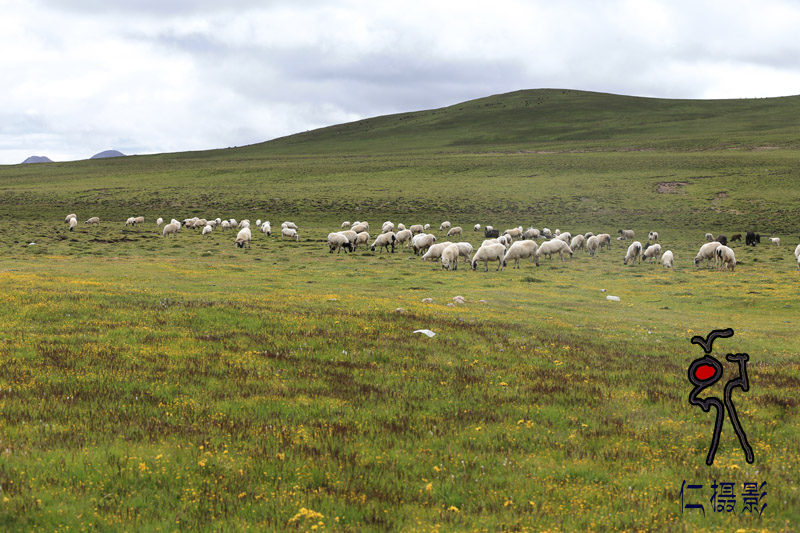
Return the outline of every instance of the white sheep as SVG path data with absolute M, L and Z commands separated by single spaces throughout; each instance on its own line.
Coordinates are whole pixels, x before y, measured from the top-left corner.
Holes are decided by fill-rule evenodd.
M 157 226 L 160 227 L 163 223 L 164 221 L 162 217 L 158 217 L 156 221 Z
M 252 236 L 251 231 L 249 227 L 243 227 L 238 233 L 236 238 L 235 243 L 239 248 L 243 248 L 246 244 L 249 249 Z
M 798 267 L 798 271 L 800 274 L 800 257 L 799 255 L 797 259 Z
M 510 237 L 512 240 L 521 238 L 523 233 L 522 228 L 523 227 L 519 227 L 515 228 L 511 228 L 504 231 L 502 235 Z
M 256 227 L 261 227 L 262 223 L 261 219 L 257 219 L 256 223 Z
M 212 226 L 207 224 L 203 229 L 202 231 L 202 235 L 210 235 L 212 232 L 213 228 Z
M 580 249 L 584 248 L 585 244 L 585 239 L 584 235 L 579 234 L 572 238 L 569 245 L 573 253 Z
M 539 230 L 536 228 L 530 227 L 524 232 L 523 237 L 523 238 L 527 239 L 534 240 L 539 238 L 540 234 Z
M 393 232 L 395 229 L 395 225 L 392 221 L 387 221 L 383 223 L 381 232 L 384 233 Z
M 507 249 L 510 247 L 513 242 L 513 239 L 508 235 L 502 235 L 497 239 L 498 243 L 502 244 Z
M 569 232 L 563 232 L 556 236 L 555 238 L 561 240 L 566 243 L 569 244 L 572 237 L 571 233 Z
M 350 229 L 355 232 L 358 233 L 368 231 L 368 225 L 364 223 L 354 223 Z
M 135 225 L 135 217 L 129 217 L 126 221 L 125 226 L 134 225 Z
M 606 233 L 602 233 L 604 234 L 598 234 L 597 236 L 599 240 L 599 247 L 601 250 L 604 246 L 605 247 L 610 249 L 612 242 L 611 235 Z
M 284 229 L 292 229 L 297 230 L 298 228 L 296 224 L 292 222 L 288 221 L 286 221 L 281 224 L 281 228 Z
M 661 254 L 661 245 L 657 243 L 647 247 L 646 248 L 643 253 L 643 260 L 649 262 L 655 262 Z
M 351 245 L 355 243 L 357 239 L 357 233 L 351 230 L 346 230 L 338 232 L 346 237 L 348 241 Z
M 498 266 L 497 270 L 500 272 L 505 265 L 504 260 L 506 249 L 502 244 L 496 243 L 482 246 L 476 251 L 472 259 L 471 267 L 473 271 L 477 269 L 477 265 L 482 260 L 485 264 L 484 271 L 488 271 L 488 262 L 496 260 L 498 261 Z
M 455 244 L 449 244 L 442 252 L 441 256 L 442 268 L 448 270 L 457 270 L 457 261 L 460 254 L 459 251 L 459 247 Z
M 229 224 L 231 228 L 235 228 L 238 227 L 238 223 L 236 219 L 234 218 L 230 218 L 229 220 Z
M 449 221 L 445 221 L 441 223 L 440 227 L 440 231 L 442 231 L 451 227 L 451 223 Z
M 475 224 L 473 229 L 474 229 L 475 232 L 480 231 L 481 227 L 481 224 Z
M 261 226 L 261 230 L 265 235 L 270 236 L 271 236 L 271 225 L 269 221 L 265 221 Z
M 341 225 L 341 229 L 346 229 L 350 227 L 351 225 L 350 221 L 344 221 Z
M 706 233 L 705 236 L 705 240 L 709 242 L 714 241 L 714 237 L 712 233 Z
M 175 224 L 179 226 L 177 227 L 181 227 L 181 223 L 177 220 L 173 218 L 170 222 L 171 224 Z
M 165 225 L 162 231 L 162 237 L 172 236 L 176 235 L 180 228 L 181 227 L 179 223 L 175 223 L 178 221 L 174 221 L 169 224 Z
M 557 228 L 556 229 L 553 233 L 553 236 L 557 237 L 561 234 L 561 230 Z
M 702 261 L 707 260 L 711 263 L 712 261 L 715 267 L 717 264 L 717 257 L 715 252 L 717 247 L 721 246 L 721 243 L 713 241 L 703 244 L 699 250 L 697 255 L 694 260 L 695 267 L 699 265 Z
M 415 255 L 419 255 L 420 252 L 424 250 L 427 251 L 428 248 L 436 242 L 436 237 L 432 234 L 420 233 L 422 234 L 415 235 L 412 239 L 411 246 L 413 247 Z
M 458 226 L 454 227 L 452 227 L 447 233 L 448 237 L 452 236 L 461 235 L 462 233 L 462 228 Z
M 370 238 L 369 232 L 364 231 L 357 234 L 355 242 L 353 248 L 354 251 L 359 244 L 363 244 L 366 249 Z
M 420 224 L 410 225 L 409 230 L 415 235 L 421 233 L 424 231 L 423 225 Z
M 634 241 L 628 248 L 625 256 L 623 262 L 626 266 L 630 261 L 633 266 L 638 258 L 641 263 L 642 246 L 639 241 Z
M 78 225 L 77 218 L 74 217 L 69 219 L 69 231 L 74 231 L 75 227 Z
M 648 235 L 648 240 L 658 241 L 659 236 L 658 232 L 652 231 L 650 231 Z
M 406 229 L 406 227 L 403 223 L 399 223 L 398 222 L 397 227 L 398 232 Z
M 541 235 L 547 239 L 553 238 L 552 237 L 553 235 L 550 229 L 546 227 L 544 227 L 541 232 Z
M 441 258 L 444 249 L 453 244 L 452 242 L 446 241 L 447 242 L 437 243 L 430 246 L 427 251 L 422 257 L 422 261 L 437 259 Z
M 77 215 L 73 213 L 74 214 L 69 214 L 65 217 L 65 221 L 64 222 L 68 224 L 70 223 L 70 219 L 74 218 L 77 219 Z
M 431 227 L 429 223 L 428 225 L 427 222 L 423 227 L 423 231 L 427 232 L 430 228 Z
M 396 232 L 396 240 L 397 244 L 405 243 L 405 246 L 408 246 L 413 236 L 412 231 L 408 229 L 404 229 Z
M 715 252 L 718 262 L 719 262 L 718 269 L 726 269 L 729 267 L 732 272 L 735 268 L 736 262 L 734 251 L 730 248 L 724 245 L 721 245 L 716 248 Z
M 776 238 L 770 238 L 770 241 L 777 246 L 780 246 L 780 238 L 774 237 Z
M 459 255 L 465 257 L 468 263 L 471 263 L 471 256 L 473 252 L 473 247 L 470 243 L 466 242 L 459 242 L 455 243 L 459 249 Z
M 223 220 L 221 223 L 221 229 L 226 230 L 226 229 L 230 229 L 231 225 L 229 221 L 227 220 Z
M 92 217 L 90 218 L 83 223 L 86 224 L 98 225 L 100 221 L 99 217 Z
M 800 243 L 796 248 L 794 252 L 795 257 L 798 259 L 800 259 Z
M 536 254 L 539 248 L 537 243 L 532 240 L 521 240 L 513 243 L 505 254 L 503 261 L 506 265 L 510 260 L 514 260 L 514 268 L 520 268 L 520 260 L 533 257 L 538 267 L 538 261 L 536 258 Z
M 554 238 L 543 243 L 536 252 L 535 259 L 538 266 L 541 255 L 547 255 L 552 261 L 552 255 L 558 252 L 560 261 L 563 261 L 565 254 L 569 254 L 570 258 L 572 257 L 573 253 L 568 244 L 560 239 Z
M 616 240 L 622 240 L 633 239 L 635 235 L 634 230 L 630 229 L 628 230 L 624 230 L 620 229 L 619 231 L 618 229 L 619 236 Z
M 250 221 L 246 219 L 240 222 L 238 227 L 243 228 L 250 228 Z M 199 221 L 201 224 L 205 224 L 205 223 L 203 219 L 202 219 Z
M 375 251 L 378 247 L 381 254 L 385 247 L 388 253 L 389 247 L 390 245 L 392 253 L 394 253 L 396 237 L 396 234 L 393 232 L 389 232 L 385 233 L 382 233 L 376 237 L 371 246 L 371 251 Z
M 341 232 L 333 232 L 328 234 L 327 243 L 330 249 L 330 253 L 337 252 L 337 255 L 343 247 L 346 251 L 353 251 L 352 243 L 348 237 Z
M 668 250 L 663 253 L 661 260 L 662 264 L 665 268 L 674 268 L 674 256 L 672 250 Z
M 600 241 L 598 237 L 593 235 L 589 237 L 586 241 L 585 245 L 586 249 L 592 257 L 596 254 L 598 250 L 600 245 Z
M 282 228 L 281 233 L 281 240 L 285 237 L 299 241 L 299 236 L 297 230 L 293 228 L 285 227 L 287 228 Z
M 587 240 L 587 242 L 590 237 L 594 236 L 594 233 L 590 231 L 590 232 L 585 233 L 584 236 L 585 240 Z
M 142 216 L 135 217 L 134 224 L 143 224 L 145 220 L 146 219 Z

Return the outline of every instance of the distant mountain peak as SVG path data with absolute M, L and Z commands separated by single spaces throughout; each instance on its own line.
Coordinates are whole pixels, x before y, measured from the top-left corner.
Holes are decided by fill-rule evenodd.
M 52 160 L 45 156 L 30 156 L 25 161 L 24 159 L 23 164 L 37 163 L 48 163 L 53 162 Z
M 91 157 L 91 159 L 100 159 L 104 158 L 123 157 L 126 155 L 116 150 L 107 150 L 96 154 Z

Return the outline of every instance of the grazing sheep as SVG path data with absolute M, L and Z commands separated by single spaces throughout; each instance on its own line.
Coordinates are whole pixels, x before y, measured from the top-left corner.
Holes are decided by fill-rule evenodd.
M 500 272 L 505 265 L 504 258 L 506 251 L 505 247 L 498 243 L 494 244 L 489 244 L 485 246 L 481 246 L 473 256 L 471 266 L 473 271 L 475 271 L 479 262 L 483 261 L 485 265 L 484 271 L 488 271 L 488 262 L 496 260 L 498 261 L 498 266 L 497 270 Z
M 261 219 L 257 219 L 256 223 L 256 227 L 259 227 L 260 228 L 262 223 Z
M 566 243 L 569 244 L 572 237 L 571 233 L 569 232 L 564 232 L 559 234 L 554 238 L 561 240 Z
M 240 222 L 238 227 L 243 228 L 250 228 L 250 221 L 246 219 Z M 199 222 L 201 224 L 205 224 L 205 221 L 201 218 Z
M 777 246 L 780 246 L 780 238 L 776 238 L 778 237 L 774 238 L 770 238 L 771 243 Z
M 722 235 L 717 236 L 716 241 L 721 243 L 723 245 L 727 245 L 728 241 L 726 236 L 721 234 Z
M 204 235 L 210 235 L 212 232 L 213 228 L 212 226 L 207 224 L 203 229 L 201 234 Z
M 401 231 L 406 229 L 406 226 L 402 223 L 398 223 L 397 228 L 398 231 Z
M 281 239 L 285 238 L 283 237 L 289 237 L 287 238 L 293 239 L 299 242 L 299 237 L 298 233 L 296 229 L 287 227 L 288 228 L 282 228 L 281 233 Z
M 440 227 L 440 231 L 442 231 L 451 227 L 451 223 L 449 221 L 445 221 L 441 223 Z
M 392 221 L 387 221 L 383 223 L 381 233 L 386 233 L 393 232 L 395 229 L 395 225 Z
M 442 251 L 441 258 L 442 268 L 448 270 L 457 270 L 457 263 L 459 255 L 459 247 L 455 244 L 450 244 Z
M 337 252 L 337 255 L 343 247 L 346 252 L 353 251 L 353 246 L 350 240 L 347 236 L 340 232 L 333 232 L 328 234 L 327 243 L 330 249 L 330 253 Z
M 243 248 L 246 244 L 249 249 L 252 236 L 251 231 L 249 227 L 243 227 L 238 233 L 236 238 L 235 243 L 239 248 Z
M 553 235 L 550 229 L 546 227 L 544 227 L 541 232 L 541 235 L 547 239 L 553 238 L 552 237 Z
M 504 264 L 508 264 L 509 260 L 513 260 L 515 265 L 514 268 L 520 268 L 520 259 L 533 258 L 537 266 L 539 266 L 536 256 L 536 252 L 538 251 L 538 244 L 532 240 L 521 240 L 513 243 L 506 253 L 503 260 Z
M 479 224 L 475 224 L 474 226 L 474 230 L 475 232 L 480 231 L 481 227 L 481 225 Z
M 226 229 L 230 229 L 231 225 L 229 221 L 227 220 L 223 220 L 220 225 L 221 225 L 221 229 L 226 230 Z
M 501 235 L 501 236 L 497 238 L 499 243 L 504 245 L 507 250 L 511 245 L 513 243 L 513 239 L 508 235 Z
M 231 218 L 230 220 L 229 218 L 229 224 L 231 228 L 235 228 L 238 227 L 238 223 L 235 218 Z
M 484 237 L 488 239 L 491 238 L 498 238 L 500 234 L 499 235 L 499 230 L 494 229 L 489 226 L 487 226 L 484 231 Z
M 573 253 L 580 249 L 584 248 L 585 244 L 585 239 L 584 235 L 579 234 L 572 238 L 569 244 L 571 249 L 572 249 Z
M 265 221 L 261 226 L 261 230 L 265 235 L 270 236 L 271 236 L 271 225 L 269 221 Z
M 426 223 L 423 228 L 423 231 L 427 232 L 430 229 L 431 225 Z
M 459 251 L 459 255 L 465 257 L 468 263 L 471 263 L 471 256 L 473 252 L 473 247 L 470 243 L 466 242 L 459 242 L 455 243 L 458 247 Z
M 432 234 L 428 234 L 422 233 L 413 237 L 411 244 L 414 250 L 415 255 L 419 255 L 420 252 L 424 250 L 427 251 L 428 248 L 436 242 L 436 237 Z
M 620 229 L 619 231 L 618 229 L 619 236 L 616 240 L 622 240 L 633 239 L 635 235 L 634 230 L 628 229 L 630 230 L 624 230 Z
M 70 223 L 70 219 L 74 218 L 77 219 L 77 215 L 73 213 L 74 214 L 70 214 L 65 217 L 65 221 L 64 222 L 68 224 Z
M 730 237 L 730 242 L 739 241 L 741 241 L 742 237 L 742 235 L 737 233 L 737 234 L 732 235 L 731 239 Z
M 709 242 L 714 241 L 714 237 L 712 233 L 706 233 L 705 236 L 705 240 Z
M 800 245 L 798 245 L 795 250 L 794 253 L 795 257 L 799 259 L 800 259 Z
M 535 240 L 539 238 L 540 234 L 539 230 L 536 228 L 530 227 L 523 233 L 523 237 L 524 239 Z
M 626 266 L 630 261 L 633 266 L 638 258 L 641 263 L 642 244 L 638 241 L 634 241 L 628 248 L 625 256 L 623 262 Z
M 695 266 L 699 266 L 702 261 L 707 260 L 714 263 L 713 264 L 715 267 L 717 263 L 716 248 L 722 245 L 718 242 L 713 241 L 703 244 L 698 252 L 697 256 L 695 257 L 694 262 Z
M 351 228 L 351 230 L 356 232 L 357 233 L 365 232 L 368 231 L 368 225 L 363 223 L 354 223 Z
M 650 231 L 648 235 L 648 240 L 658 241 L 658 236 L 659 238 L 658 232 Z
M 135 217 L 134 222 L 134 224 L 143 224 L 145 220 L 146 219 L 142 216 L 138 216 L 140 217 Z
M 420 224 L 410 225 L 409 229 L 414 235 L 422 233 L 424 230 L 423 225 Z
M 100 221 L 99 217 L 92 217 L 87 220 L 86 220 L 84 224 L 87 224 L 98 225 Z
M 462 228 L 458 226 L 454 227 L 452 227 L 447 233 L 448 237 L 462 234 Z
M 288 229 L 286 228 L 297 230 L 298 228 L 296 224 L 292 222 L 288 221 L 286 221 L 281 224 L 281 228 L 284 229 Z
M 348 241 L 352 244 L 354 244 L 357 239 L 357 233 L 351 230 L 344 230 L 346 231 L 342 231 L 338 232 L 346 237 Z
M 402 229 L 396 233 L 396 241 L 398 245 L 401 243 L 406 243 L 405 246 L 408 246 L 413 236 L 411 230 L 407 229 Z
M 386 248 L 388 253 L 389 247 L 391 245 L 391 252 L 394 253 L 396 237 L 396 234 L 393 232 L 389 232 L 385 233 L 381 233 L 373 242 L 370 249 L 374 252 L 376 249 L 376 247 L 379 248 L 379 253 L 382 253 L 383 249 Z
M 135 225 L 135 218 L 133 217 L 129 217 L 126 221 L 125 226 L 134 225 Z
M 746 245 L 751 245 L 755 247 L 756 243 L 760 243 L 760 234 L 758 234 L 752 231 L 747 231 L 746 234 L 745 239 Z
M 586 249 L 589 253 L 589 255 L 593 257 L 597 252 L 599 248 L 600 244 L 600 240 L 599 240 L 598 236 L 590 236 L 586 241 Z
M 174 221 L 169 224 L 165 225 L 162 231 L 162 237 L 172 236 L 176 235 L 179 230 L 181 226 L 177 221 Z
M 553 236 L 557 237 L 560 236 L 561 232 L 561 230 L 557 228 L 556 229 L 553 233 Z
M 798 271 L 800 274 L 800 255 L 797 259 L 798 267 Z
M 69 219 L 69 231 L 74 231 L 75 227 L 78 225 L 77 218 L 73 218 L 75 217 Z
M 594 236 L 594 233 L 590 231 L 584 234 L 584 237 L 587 241 L 590 237 Z
M 716 248 L 715 252 L 718 263 L 719 261 L 718 269 L 725 269 L 729 267 L 732 272 L 735 269 L 736 263 L 735 255 L 733 250 L 725 245 L 721 245 Z
M 503 232 L 503 235 L 506 236 L 510 237 L 512 240 L 521 238 L 523 233 L 523 231 L 522 227 L 518 227 L 516 228 L 512 228 L 508 229 Z
M 666 268 L 674 268 L 673 264 L 674 262 L 674 256 L 672 250 L 668 250 L 663 253 L 661 260 L 662 264 Z
M 156 221 L 157 226 L 160 227 L 163 222 L 164 222 L 163 218 L 159 217 Z
M 661 254 L 661 245 L 657 243 L 645 248 L 643 254 L 643 260 L 649 262 L 655 262 Z
M 568 253 L 571 259 L 573 253 L 567 243 L 559 239 L 553 239 L 545 242 L 539 247 L 535 254 L 535 260 L 538 266 L 540 257 L 543 255 L 547 255 L 550 260 L 552 260 L 552 255 L 558 252 L 560 261 L 564 261 L 564 256 Z
M 601 249 L 605 247 L 610 249 L 612 242 L 611 235 L 606 233 L 602 233 L 604 234 L 598 234 L 597 236 L 599 240 L 599 246 Z
M 441 258 L 443 250 L 454 243 L 447 241 L 446 242 L 438 243 L 431 245 L 421 259 L 423 261 L 437 259 Z
M 353 250 L 357 249 L 356 248 L 359 244 L 363 244 L 365 248 L 367 247 L 370 237 L 369 233 L 365 232 L 357 233 L 356 240 L 353 246 Z
M 350 227 L 351 225 L 350 221 L 344 221 L 341 226 L 341 229 L 346 229 Z

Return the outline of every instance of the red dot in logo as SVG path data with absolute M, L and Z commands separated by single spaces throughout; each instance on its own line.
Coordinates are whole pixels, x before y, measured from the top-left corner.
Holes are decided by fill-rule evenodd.
M 701 365 L 696 368 L 695 373 L 695 377 L 699 380 L 704 381 L 712 378 L 716 374 L 716 370 L 713 366 L 709 365 Z

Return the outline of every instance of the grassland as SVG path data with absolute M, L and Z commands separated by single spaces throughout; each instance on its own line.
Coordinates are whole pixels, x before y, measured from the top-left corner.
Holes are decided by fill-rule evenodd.
M 797 339 L 800 281 L 792 254 L 800 228 L 796 98 L 725 102 L 661 101 L 562 91 L 534 91 L 500 96 L 444 109 L 373 119 L 239 149 L 0 168 L 0 295 L 3 305 L 0 353 L 0 527 L 10 530 L 467 530 L 794 530 L 800 518 L 797 394 L 800 381 Z M 579 254 L 569 263 L 524 264 L 520 270 L 444 272 L 407 252 L 328 255 L 324 236 L 346 219 L 438 224 L 445 218 L 468 229 L 475 223 L 614 233 L 623 226 L 643 235 L 654 228 L 676 256 L 675 272 L 651 265 L 622 266 L 622 245 L 593 259 Z M 749 352 L 751 391 L 733 396 L 757 459 L 748 465 L 727 421 L 713 468 L 703 462 L 711 436 L 711 415 L 688 405 L 687 367 L 701 352 L 688 339 L 719 327 L 733 327 L 736 337 L 716 343 L 716 353 Z M 175 239 L 162 239 L 153 222 L 157 216 L 183 218 L 195 215 L 294 221 L 301 227 L 299 244 L 256 235 L 251 249 L 236 250 L 231 233 L 214 232 L 209 239 L 185 230 Z M 764 515 L 712 513 L 706 500 L 706 516 L 680 510 L 681 481 L 704 484 L 707 501 L 712 481 L 767 482 Z M 740 263 L 734 273 L 696 269 L 691 262 L 705 232 L 742 233 L 749 228 L 784 239 L 784 247 L 734 245 Z M 104 222 L 69 233 L 62 221 L 69 211 Z M 143 227 L 124 228 L 124 219 L 140 213 L 149 219 Z M 436 331 L 433 339 L 411 333 L 421 327 Z M 459 293 L 468 304 L 446 306 Z M 480 236 L 468 230 L 465 238 L 478 245 Z

